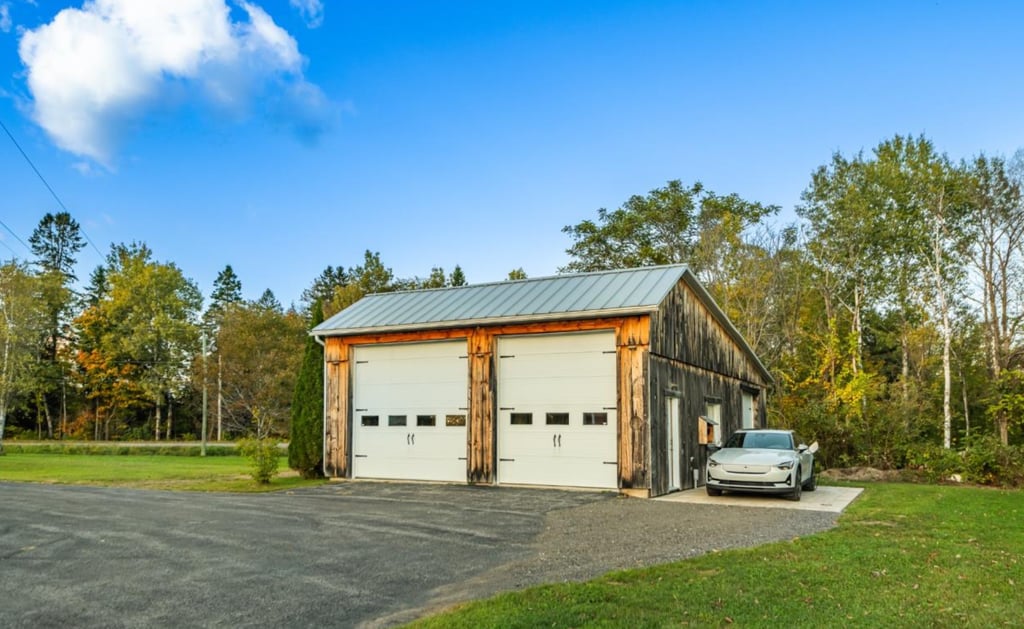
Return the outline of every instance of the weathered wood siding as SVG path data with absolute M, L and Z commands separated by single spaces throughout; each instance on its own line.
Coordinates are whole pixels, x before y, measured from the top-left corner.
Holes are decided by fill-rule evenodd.
M 743 388 L 756 393 L 755 425 L 763 425 L 767 382 L 762 371 L 685 281 L 680 281 L 651 318 L 649 397 L 649 410 L 651 461 L 651 496 L 668 493 L 670 485 L 667 440 L 667 398 L 680 399 L 680 439 L 683 489 L 694 488 L 693 469 L 700 471 L 697 486 L 703 485 L 707 447 L 698 443 L 698 417 L 705 415 L 708 401 L 720 402 L 722 425 L 717 428 L 725 438 L 741 426 Z
M 493 483 L 496 479 L 496 394 L 495 349 L 498 336 L 572 332 L 608 329 L 616 331 L 619 481 L 623 489 L 650 489 L 650 428 L 648 424 L 647 383 L 650 330 L 649 317 L 641 316 L 536 323 L 333 337 L 326 338 L 327 381 L 325 459 L 326 472 L 333 477 L 349 477 L 351 472 L 351 349 L 357 345 L 418 342 L 466 338 L 469 369 L 467 381 L 469 403 L 467 423 L 467 483 Z
M 344 338 L 328 338 L 325 343 L 326 380 L 325 385 L 325 450 L 324 454 L 325 474 L 334 477 L 347 477 L 349 473 L 350 449 L 350 429 L 348 418 L 351 412 L 350 404 L 351 394 L 350 361 L 351 351 L 350 346 Z
M 684 281 L 680 281 L 659 307 L 651 320 L 651 350 L 654 354 L 706 369 L 711 372 L 734 377 L 753 386 L 763 389 L 767 384 L 761 371 L 710 310 Z
M 648 420 L 648 370 L 650 335 L 650 325 L 648 317 L 633 317 L 624 320 L 617 329 L 616 342 L 618 394 L 617 398 L 618 416 L 618 468 L 620 489 L 650 489 L 650 428 Z
M 651 495 L 660 495 L 669 492 L 669 471 L 666 424 L 668 420 L 666 403 L 669 398 L 678 398 L 680 402 L 680 437 L 683 489 L 694 488 L 692 471 L 695 467 L 701 475 L 696 486 L 704 484 L 704 467 L 707 455 L 707 447 L 698 443 L 698 417 L 705 415 L 707 402 L 713 401 L 721 404 L 722 434 L 727 436 L 740 427 L 741 418 L 742 388 L 736 379 L 652 354 L 650 362 L 650 413 L 652 453 L 651 471 L 653 478 Z M 758 401 L 763 403 L 763 395 L 758 395 Z
M 469 407 L 467 471 L 467 481 L 471 483 L 491 483 L 495 478 L 495 460 L 496 456 L 495 441 L 496 432 L 495 415 L 495 371 L 494 366 L 495 336 L 484 328 L 476 328 L 469 337 Z

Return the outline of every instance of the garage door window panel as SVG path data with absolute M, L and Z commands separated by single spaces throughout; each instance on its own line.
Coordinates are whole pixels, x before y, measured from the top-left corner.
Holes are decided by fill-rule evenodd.
M 388 425 L 392 427 L 403 426 L 407 426 L 407 416 L 403 415 L 389 415 L 388 420 Z
M 608 423 L 608 412 L 585 412 L 583 415 L 583 426 L 606 426 Z
M 361 425 L 365 427 L 379 427 L 379 416 L 373 415 L 363 415 L 361 418 Z
M 548 412 L 546 415 L 546 425 L 550 425 L 569 426 L 569 413 Z
M 417 427 L 431 427 L 436 426 L 436 415 L 417 415 L 416 423 Z
M 466 427 L 466 415 L 462 414 L 450 414 L 446 415 L 445 424 L 448 427 Z
M 533 425 L 533 413 L 510 413 L 510 425 Z

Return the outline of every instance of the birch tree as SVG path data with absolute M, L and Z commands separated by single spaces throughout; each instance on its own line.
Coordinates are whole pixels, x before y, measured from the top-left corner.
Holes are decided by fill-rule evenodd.
M 983 323 L 986 335 L 986 354 L 989 374 L 993 382 L 1000 382 L 1002 374 L 1008 367 L 1014 342 L 1018 339 L 1022 318 L 1020 298 L 1024 273 L 1024 203 L 1019 176 L 1024 173 L 1011 171 L 1004 159 L 979 156 L 968 165 L 972 180 L 971 197 L 972 219 L 968 225 L 968 234 L 972 243 L 970 254 L 975 279 L 980 289 L 980 301 Z M 995 414 L 996 428 L 1002 443 L 1007 445 L 1009 437 L 1009 417 L 1005 409 L 1001 408 Z M 1024 167 L 1024 154 L 1018 158 L 1018 167 Z
M 45 313 L 40 296 L 38 279 L 25 266 L 14 261 L 10 261 L 0 266 L 0 454 L 3 454 L 3 440 L 8 414 L 19 395 L 27 394 L 33 387 L 32 377 L 33 368 L 37 358 L 38 342 L 45 328 Z
M 939 326 L 942 342 L 942 379 L 943 447 L 950 448 L 952 444 L 952 349 L 954 329 L 953 313 L 964 297 L 968 245 L 971 234 L 968 229 L 970 181 L 964 168 L 955 167 L 945 155 L 937 153 L 932 143 L 922 136 L 916 138 L 897 136 L 879 145 L 876 151 L 882 161 L 891 161 L 897 174 L 893 182 L 906 193 L 901 198 L 906 203 L 901 214 L 904 229 L 920 235 L 912 252 L 923 273 L 923 298 Z

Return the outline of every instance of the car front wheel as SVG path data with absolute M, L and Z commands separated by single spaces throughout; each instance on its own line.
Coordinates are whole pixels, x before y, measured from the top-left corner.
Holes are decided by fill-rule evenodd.
M 786 496 L 791 500 L 796 501 L 801 501 L 802 485 L 800 480 L 802 476 L 802 472 L 800 468 L 797 468 L 795 477 L 794 478 L 794 486 L 790 493 Z
M 722 490 L 711 486 L 712 485 L 706 485 L 706 491 L 708 496 L 716 497 L 722 495 Z
M 812 492 L 816 490 L 817 484 L 817 474 L 812 463 L 811 471 L 810 475 L 808 479 L 804 484 L 803 489 L 805 491 Z

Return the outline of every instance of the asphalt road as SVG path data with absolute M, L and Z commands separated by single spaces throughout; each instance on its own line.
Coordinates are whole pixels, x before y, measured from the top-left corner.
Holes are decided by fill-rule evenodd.
M 278 494 L 203 494 L 28 484 L 0 483 L 0 627 L 151 627 L 214 626 L 349 627 L 393 624 L 446 604 L 541 582 L 589 578 L 609 570 L 674 560 L 718 548 L 781 539 L 822 530 L 835 524 L 835 514 L 669 503 L 623 498 L 607 493 L 530 489 L 360 482 L 336 484 Z M 717 531 L 715 540 L 706 537 L 711 526 Z

